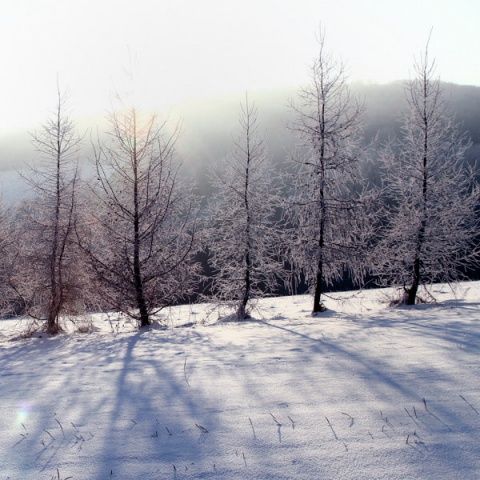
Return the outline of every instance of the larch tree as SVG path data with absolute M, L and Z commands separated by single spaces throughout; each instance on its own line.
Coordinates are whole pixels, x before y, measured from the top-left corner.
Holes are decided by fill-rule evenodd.
M 97 181 L 93 188 L 94 210 L 91 215 L 90 234 L 85 236 L 80 235 L 80 244 L 90 259 L 91 266 L 99 282 L 99 294 L 103 303 L 135 320 L 139 328 L 150 325 L 153 320 L 152 316 L 161 309 L 175 304 L 190 293 L 195 282 L 198 268 L 192 259 L 196 229 L 194 212 L 196 208 L 191 190 L 179 177 L 180 166 L 175 157 L 175 146 L 179 133 L 178 127 L 170 133 L 166 123 L 158 124 L 156 117 L 152 116 L 144 120 L 135 108 L 126 107 L 109 115 L 109 129 L 104 141 L 99 141 L 95 148 L 95 166 Z
M 11 286 L 31 317 L 44 322 L 46 333 L 55 334 L 62 330 L 60 322 L 62 314 L 77 313 L 82 301 L 78 255 L 73 242 L 77 210 L 77 187 L 79 182 L 78 161 L 81 138 L 78 134 L 75 123 L 70 117 L 68 111 L 68 95 L 57 88 L 57 102 L 52 116 L 32 136 L 32 142 L 38 155 L 33 165 L 25 170 L 23 175 L 32 189 L 32 198 L 25 201 L 18 210 L 16 218 L 17 227 L 16 232 L 22 239 L 15 255 L 15 262 L 12 266 Z
M 239 133 L 230 152 L 220 166 L 213 169 L 211 177 L 214 194 L 210 206 L 210 218 L 211 226 L 206 237 L 210 263 L 213 270 L 213 293 L 216 300 L 230 305 L 234 308 L 237 319 L 242 320 L 250 316 L 253 301 L 264 296 L 276 288 L 283 273 L 283 265 L 279 253 L 279 243 L 280 233 L 277 221 L 279 205 L 278 187 L 275 183 L 275 170 L 263 139 L 258 132 L 258 114 L 256 106 L 250 103 L 247 97 L 239 115 Z
M 441 83 L 435 73 L 435 63 L 428 60 L 428 47 L 420 62 L 415 65 L 415 78 L 406 84 L 406 98 L 408 109 L 402 120 L 402 137 L 397 141 L 386 146 L 382 151 L 383 177 L 387 200 L 383 229 L 374 258 L 374 273 L 380 277 L 385 284 L 402 286 L 404 291 L 400 302 L 409 305 L 416 304 L 419 287 L 437 281 L 451 281 L 459 278 L 466 269 L 478 263 L 478 248 L 476 244 L 479 222 L 476 210 L 479 198 L 475 178 L 475 172 L 465 166 L 464 155 L 470 144 L 469 139 L 460 132 L 458 125 L 448 111 L 448 106 L 442 95 Z
M 362 212 L 362 192 L 354 194 L 354 187 L 359 170 L 359 164 L 362 153 L 360 138 L 362 130 L 362 118 L 363 106 L 351 95 L 343 64 L 335 61 L 325 48 L 325 37 L 321 31 L 319 41 L 319 53 L 311 68 L 311 83 L 300 91 L 298 100 L 290 102 L 297 119 L 289 126 L 299 141 L 298 150 L 292 155 L 293 165 L 292 182 L 294 190 L 286 210 L 287 219 L 291 229 L 291 261 L 296 271 L 301 272 L 313 295 L 313 313 L 323 312 L 326 308 L 321 299 L 326 287 L 342 277 L 347 272 L 356 279 L 361 269 L 362 224 L 365 218 Z

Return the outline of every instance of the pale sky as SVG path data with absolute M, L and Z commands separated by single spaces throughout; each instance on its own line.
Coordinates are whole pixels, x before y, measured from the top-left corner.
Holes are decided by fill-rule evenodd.
M 103 114 L 109 109 L 111 92 L 127 88 L 124 70 L 133 70 L 135 95 L 138 103 L 148 109 L 157 110 L 198 97 L 207 97 L 266 88 L 301 86 L 308 80 L 308 70 L 317 53 L 316 33 L 321 22 L 326 32 L 326 45 L 333 55 L 345 61 L 352 80 L 371 82 L 386 82 L 411 77 L 413 63 L 423 50 L 431 29 L 430 53 L 436 60 L 438 73 L 443 81 L 480 86 L 480 0 L 104 0 L 0 0 L 0 136 L 14 129 L 29 128 L 44 120 L 55 104 L 56 79 L 59 74 L 61 86 L 70 90 L 72 111 L 78 116 Z

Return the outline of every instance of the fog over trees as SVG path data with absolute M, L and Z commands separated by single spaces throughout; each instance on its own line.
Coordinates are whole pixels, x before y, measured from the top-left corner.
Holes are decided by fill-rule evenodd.
M 117 105 L 97 129 L 98 139 L 81 143 L 77 127 L 60 92 L 53 116 L 32 136 L 31 165 L 21 174 L 30 187 L 27 194 L 9 196 L 2 202 L 0 220 L 0 276 L 3 311 L 27 314 L 43 323 L 46 332 L 60 332 L 62 317 L 85 310 L 111 309 L 132 318 L 140 328 L 152 324 L 161 308 L 198 298 L 230 306 L 239 320 L 250 316 L 254 298 L 281 293 L 293 278 L 311 288 L 314 314 L 324 311 L 323 293 L 347 280 L 362 283 L 367 272 L 371 284 L 393 285 L 402 290 L 397 301 L 412 304 L 418 301 L 419 285 L 478 275 L 478 172 L 472 167 L 480 154 L 480 88 L 441 84 L 426 56 L 417 64 L 416 76 L 408 82 L 380 86 L 348 83 L 344 68 L 328 53 L 322 36 L 309 83 L 295 91 L 289 89 L 251 94 L 246 101 L 234 97 L 213 102 L 201 101 L 190 112 L 178 107 L 167 120 L 139 112 L 134 105 Z M 184 117 L 182 129 L 174 119 Z
M 183 126 L 182 133 L 177 143 L 177 151 L 185 166 L 184 171 L 196 177 L 202 192 L 208 195 L 210 191 L 208 183 L 208 165 L 221 161 L 227 155 L 231 142 L 230 132 L 234 131 L 238 122 L 238 105 L 243 101 L 244 92 L 235 95 L 204 99 L 176 105 L 165 116 L 173 121 L 181 119 Z M 356 82 L 349 84 L 352 94 L 365 102 L 364 123 L 364 142 L 368 143 L 378 135 L 381 142 L 401 134 L 400 116 L 407 108 L 405 104 L 404 81 L 386 84 L 367 84 Z M 258 108 L 258 121 L 274 163 L 282 163 L 295 146 L 297 140 L 291 135 L 286 134 L 285 128 L 294 116 L 289 106 L 289 99 L 294 98 L 298 89 L 292 88 L 252 91 L 248 93 Z M 480 155 L 480 87 L 440 82 L 445 98 L 462 132 L 466 132 L 473 142 L 471 149 L 466 153 L 466 159 L 472 162 Z M 27 194 L 24 187 L 17 188 L 18 177 L 12 169 L 21 167 L 35 158 L 35 154 L 28 131 L 19 132 L 0 136 L 0 179 L 4 200 L 11 203 Z M 78 118 L 77 124 L 81 132 L 92 128 L 102 134 L 106 128 L 106 121 L 103 114 L 95 118 Z M 80 162 L 84 164 L 91 155 L 91 145 L 84 141 Z

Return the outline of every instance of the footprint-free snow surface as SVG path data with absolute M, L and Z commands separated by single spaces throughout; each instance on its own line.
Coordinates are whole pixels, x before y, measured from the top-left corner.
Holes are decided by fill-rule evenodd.
M 330 310 L 312 318 L 310 296 L 287 297 L 262 300 L 248 322 L 223 322 L 205 305 L 173 308 L 161 317 L 166 329 L 157 324 L 141 333 L 116 316 L 98 315 L 91 318 L 97 330 L 89 334 L 75 332 L 75 325 L 67 323 L 70 332 L 53 337 L 37 334 L 30 338 L 15 338 L 27 328 L 27 321 L 0 320 L 0 480 L 37 480 L 238 479 L 287 480 L 348 479 L 463 479 L 480 479 L 480 283 L 461 283 L 453 293 L 446 285 L 432 288 L 438 303 L 406 308 L 387 308 L 388 289 L 335 294 L 325 302 Z

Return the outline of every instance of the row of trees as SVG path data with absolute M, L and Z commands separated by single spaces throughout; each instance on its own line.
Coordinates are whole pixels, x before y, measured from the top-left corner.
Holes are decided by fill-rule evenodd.
M 154 115 L 144 121 L 134 108 L 120 108 L 110 114 L 108 135 L 93 143 L 94 176 L 85 183 L 79 175 L 78 152 L 81 140 L 65 108 L 65 96 L 59 92 L 55 115 L 32 137 L 42 160 L 26 176 L 36 195 L 3 218 L 3 295 L 7 303 L 45 322 L 47 332 L 59 332 L 61 316 L 94 309 L 113 309 L 129 315 L 142 327 L 149 325 L 158 310 L 187 298 L 203 278 L 197 252 L 207 252 L 211 271 L 204 284 L 215 301 L 231 303 L 239 320 L 248 317 L 254 299 L 275 292 L 279 285 L 306 282 L 313 294 L 313 313 L 322 312 L 325 287 L 346 275 L 361 284 L 366 275 L 373 276 L 382 284 L 403 286 L 402 303 L 415 304 L 420 284 L 453 280 L 478 261 L 477 214 L 478 195 L 474 172 L 465 169 L 462 160 L 469 143 L 449 116 L 434 69 L 426 54 L 416 67 L 416 77 L 406 85 L 408 112 L 402 119 L 403 136 L 384 145 L 366 149 L 362 142 L 362 115 L 365 107 L 351 95 L 343 67 L 326 52 L 322 35 L 319 54 L 311 69 L 311 82 L 290 105 L 297 118 L 288 128 L 298 137 L 298 147 L 282 172 L 274 164 L 260 135 L 255 106 L 246 98 L 239 116 L 239 133 L 227 159 L 210 174 L 215 193 L 204 209 L 192 186 L 182 179 L 174 148 L 180 131 L 158 123 Z M 381 185 L 367 184 L 361 175 L 368 161 L 381 171 Z

